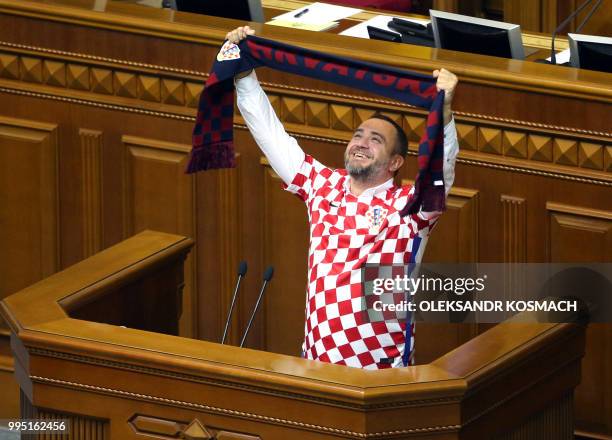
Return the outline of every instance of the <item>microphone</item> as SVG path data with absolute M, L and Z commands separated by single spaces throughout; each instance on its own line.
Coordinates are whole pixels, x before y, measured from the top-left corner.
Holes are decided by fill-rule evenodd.
M 256 303 L 242 338 L 240 345 L 240 347 L 243 347 L 256 313 L 262 300 L 265 289 L 268 283 L 273 277 L 274 270 L 273 266 L 268 266 L 264 273 L 263 280 L 263 284 L 261 289 Z
M 583 3 L 571 14 L 560 24 L 557 27 L 554 31 L 552 35 L 551 44 L 551 59 L 550 64 L 556 65 L 556 56 L 554 46 L 555 39 L 558 32 L 562 30 L 567 24 L 589 4 L 593 1 L 591 0 L 587 0 Z M 579 32 L 600 5 L 603 0 L 598 0 L 592 9 L 587 16 L 577 28 L 575 32 Z
M 223 335 L 221 340 L 221 344 L 224 344 L 228 331 L 229 325 L 235 304 L 236 299 L 240 284 L 242 279 L 245 275 L 247 271 L 247 265 L 246 261 L 240 261 L 238 268 L 238 277 L 228 314 L 225 325 Z

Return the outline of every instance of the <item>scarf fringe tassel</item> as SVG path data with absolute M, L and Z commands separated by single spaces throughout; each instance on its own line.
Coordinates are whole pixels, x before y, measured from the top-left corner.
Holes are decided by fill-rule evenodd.
M 232 141 L 223 141 L 211 144 L 194 146 L 190 154 L 190 158 L 187 166 L 186 173 L 190 174 L 211 169 L 230 168 L 234 168 L 236 165 L 234 147 Z

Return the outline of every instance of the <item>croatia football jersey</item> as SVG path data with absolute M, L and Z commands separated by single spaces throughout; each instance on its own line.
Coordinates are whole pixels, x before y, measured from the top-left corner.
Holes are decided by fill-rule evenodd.
M 398 212 L 405 206 L 413 191 L 411 186 L 395 187 L 391 180 L 358 196 L 354 196 L 349 189 L 349 177 L 344 169 L 332 170 L 306 155 L 301 168 L 286 189 L 296 194 L 306 203 L 310 224 L 310 234 L 304 351 L 305 358 L 367 369 L 378 369 L 402 365 L 406 339 L 406 320 L 394 319 L 370 320 L 364 309 L 365 305 L 361 271 L 366 264 L 387 265 L 402 265 L 419 260 L 425 239 L 439 216 L 418 214 L 401 217 Z M 409 363 L 413 363 L 413 340 L 411 336 Z M 412 328 L 408 335 L 415 334 Z
M 397 319 L 397 315 L 372 318 L 362 291 L 362 269 L 367 265 L 386 265 L 419 262 L 425 246 L 426 237 L 436 221 L 438 214 L 429 213 L 413 215 L 401 218 L 398 211 L 405 206 L 412 194 L 412 187 L 394 187 L 392 179 L 379 186 L 367 189 L 358 197 L 351 194 L 349 185 L 350 179 L 345 170 L 333 170 L 319 163 L 301 149 L 295 138 L 289 135 L 276 115 L 254 72 L 236 81 L 237 103 L 245 122 L 258 145 L 289 190 L 306 202 L 310 223 L 310 240 L 305 332 L 303 351 L 306 358 L 357 367 L 373 369 L 402 366 L 406 335 L 406 319 Z M 444 161 L 443 168 L 445 191 L 447 195 L 454 180 L 454 167 L 459 148 L 454 120 L 444 127 Z M 411 336 L 408 354 L 413 363 L 413 339 Z M 407 333 L 414 335 L 414 328 Z

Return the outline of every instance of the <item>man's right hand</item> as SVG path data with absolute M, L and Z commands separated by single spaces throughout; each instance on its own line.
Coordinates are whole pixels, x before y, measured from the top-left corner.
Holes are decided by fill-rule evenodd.
M 255 31 L 248 26 L 243 26 L 235 29 L 227 33 L 225 38 L 231 42 L 231 43 L 238 44 L 239 42 L 247 37 L 247 35 L 254 35 Z M 242 78 L 250 74 L 252 70 L 237 74 L 234 78 L 238 79 Z

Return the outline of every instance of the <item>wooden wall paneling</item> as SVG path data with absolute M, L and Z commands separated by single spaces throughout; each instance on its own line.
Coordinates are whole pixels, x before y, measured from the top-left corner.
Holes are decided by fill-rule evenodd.
M 558 17 L 558 0 L 542 0 L 542 5 L 541 9 L 542 13 L 541 28 L 540 32 L 552 33 L 560 22 L 557 17 Z
M 532 1 L 534 0 L 505 0 L 503 3 L 503 7 L 504 21 L 510 23 L 520 24 L 522 31 L 527 31 L 540 32 L 542 23 L 542 0 Z
M 237 440 L 260 440 L 259 436 L 242 433 L 233 432 L 229 430 L 210 427 L 196 416 L 190 423 L 182 421 L 169 420 L 157 417 L 150 417 L 141 415 L 137 415 L 128 422 L 133 426 L 134 430 L 138 435 L 151 438 L 162 438 L 166 439 L 175 438 L 181 438 L 197 440 L 214 439 Z
M 464 262 L 478 262 L 479 232 L 478 222 L 479 212 L 479 190 L 454 186 L 451 190 L 447 200 L 447 210 L 441 217 L 431 234 L 423 258 L 423 262 L 457 263 Z M 409 183 L 404 180 L 402 184 Z
M 318 423 L 303 423 L 304 412 L 322 408 L 307 401 L 305 406 L 294 407 L 291 401 L 287 409 L 287 401 L 303 400 L 293 398 L 296 394 L 282 395 L 275 389 L 264 394 L 251 387 L 230 387 L 215 379 L 190 376 L 174 373 L 174 378 L 169 380 L 170 374 L 155 370 L 148 374 L 123 374 L 119 368 L 106 368 L 101 370 L 95 367 L 96 371 L 84 368 L 76 374 L 80 374 L 78 381 L 68 382 L 64 380 L 46 376 L 37 378 L 35 386 L 39 388 L 34 403 L 38 407 L 57 407 L 59 401 L 68 418 L 77 418 L 107 423 L 108 437 L 104 440 L 157 439 L 183 438 L 188 439 L 217 439 L 256 440 L 260 437 L 267 439 L 319 439 L 338 438 L 338 434 L 331 432 L 329 420 L 349 418 L 355 410 L 341 407 L 323 406 L 327 411 L 319 417 Z M 106 376 L 94 385 L 89 385 L 86 374 L 90 377 Z M 337 429 L 346 438 L 357 438 L 354 432 Z M 208 432 L 215 435 L 208 437 L 186 436 L 193 432 L 197 433 Z M 201 430 L 196 429 L 186 432 L 196 419 Z M 287 359 L 272 359 L 273 364 Z M 318 416 L 307 412 L 311 420 Z M 248 411 L 235 409 L 239 407 L 252 409 Z M 125 390 L 137 388 L 136 393 Z M 169 392 L 174 398 L 165 397 Z M 258 385 L 256 378 L 251 382 Z M 176 429 L 180 432 L 172 436 Z M 54 367 L 63 368 L 54 363 Z
M 5 297 L 55 272 L 58 268 L 60 259 L 59 255 L 58 206 L 58 139 L 57 126 L 27 119 L 17 119 L 0 116 L 0 206 L 12 208 L 0 210 L 0 293 L 0 297 Z M 13 375 L 14 370 L 9 338 L 9 332 L 4 320 L 0 319 L 0 387 L 5 395 L 0 401 L 0 414 L 6 417 L 18 416 L 18 387 Z
M 549 219 L 549 233 L 548 241 L 550 262 L 612 262 L 612 211 L 590 209 L 553 202 L 548 202 L 546 206 Z M 575 393 L 576 428 L 585 434 L 612 433 L 612 379 L 609 374 L 612 363 L 612 324 L 591 324 L 587 330 L 587 340 L 586 353 L 582 363 L 582 381 Z
M 198 276 L 200 289 L 199 294 L 200 302 L 198 311 L 199 323 L 199 338 L 219 342 L 223 332 L 223 328 L 237 279 L 237 267 L 240 260 L 248 258 L 241 254 L 242 244 L 241 227 L 243 215 L 243 197 L 249 197 L 241 192 L 242 176 L 242 157 L 237 155 L 236 160 L 237 168 L 206 171 L 197 175 L 198 196 L 198 238 L 196 247 L 199 258 Z M 240 327 L 239 313 L 241 309 L 239 301 L 235 307 L 226 343 L 235 345 L 239 341 Z M 253 277 L 252 269 L 249 265 L 247 275 L 241 284 L 238 301 L 246 294 L 245 281 Z
M 49 421 L 58 421 L 63 420 L 67 421 L 68 425 L 67 429 L 71 438 L 83 440 L 109 440 L 109 428 L 110 422 L 106 420 L 72 414 L 68 414 L 60 413 L 40 408 L 33 406 L 28 397 L 23 391 L 20 391 L 20 419 L 31 419 Z M 32 438 L 44 439 L 60 437 L 66 437 L 63 435 L 52 433 L 47 433 L 36 436 L 32 434 L 23 436 L 26 438 Z
M 19 386 L 15 378 L 14 361 L 10 345 L 10 330 L 6 329 L 6 324 L 3 319 L 0 319 L 0 388 L 3 396 L 0 400 L 0 416 L 3 418 L 19 418 Z
M 523 198 L 501 194 L 502 215 L 503 217 L 502 223 L 503 245 L 503 263 L 510 263 L 504 267 L 504 289 L 503 298 L 507 300 L 515 299 L 516 300 L 522 299 L 519 294 L 525 290 L 525 277 L 524 268 L 516 263 L 525 263 L 527 255 L 527 233 L 526 210 L 526 200 Z
M 457 12 L 459 3 L 458 0 L 433 0 L 433 9 L 438 10 L 440 10 L 450 12 Z
M 511 196 L 502 194 L 501 198 L 503 221 L 503 248 L 504 256 L 503 261 L 509 263 L 519 263 L 526 262 L 526 227 L 526 202 L 524 198 Z
M 541 131 L 579 137 L 590 137 L 590 135 L 609 137 L 610 105 L 604 103 L 600 105 L 588 100 L 583 100 L 576 96 L 553 96 L 546 94 L 535 88 L 529 92 L 516 90 L 505 90 L 500 87 L 483 87 L 462 81 L 453 102 L 455 116 L 470 116 L 478 113 L 478 124 L 486 127 L 488 121 L 495 121 L 494 128 L 504 128 L 505 123 L 521 126 L 536 134 Z M 546 113 L 541 109 L 547 109 Z
M 136 414 L 129 419 L 128 423 L 138 435 L 154 438 L 156 437 L 169 438 L 177 438 L 183 430 L 185 425 L 185 421 L 168 420 L 167 418 L 144 416 L 146 415 Z
M 542 439 L 546 438 L 558 440 L 571 440 L 574 438 L 573 433 L 574 417 L 573 410 L 573 395 L 571 393 L 560 398 L 556 402 L 540 413 L 527 419 L 523 424 L 509 432 L 492 437 L 495 440 L 514 440 L 537 439 Z
M 612 211 L 607 211 L 574 206 L 553 202 L 547 202 L 546 207 L 549 220 L 548 253 L 550 262 L 612 262 Z
M 479 191 L 473 189 L 453 186 L 447 200 L 447 210 L 442 216 L 429 237 L 427 246 L 422 262 L 459 263 L 479 262 L 479 235 Z M 474 324 L 446 324 L 421 322 L 416 324 L 415 337 L 415 359 L 418 364 L 428 363 L 464 343 L 478 334 L 478 326 Z M 402 185 L 410 182 L 402 180 Z
M 483 0 L 462 0 L 457 2 L 458 13 L 475 17 L 483 17 L 484 15 L 483 9 L 485 5 L 483 5 Z M 424 15 L 428 15 L 427 13 Z
M 220 206 L 218 213 L 219 237 L 218 259 L 221 264 L 218 276 L 220 282 L 219 287 L 220 307 L 217 314 L 221 317 L 225 316 L 230 307 L 237 276 L 237 266 L 240 259 L 238 252 L 241 248 L 240 225 L 242 218 L 242 206 L 240 198 L 241 168 L 240 155 L 236 159 L 238 167 L 234 170 L 219 170 L 217 178 L 218 198 Z M 238 335 L 238 321 L 232 320 L 232 337 L 229 342 L 234 341 Z M 222 335 L 222 327 L 219 334 Z
M 489 117 L 489 110 L 483 109 L 483 114 L 456 112 L 462 147 L 489 154 L 522 159 L 526 159 L 535 166 L 548 162 L 599 171 L 609 168 L 605 152 L 610 138 L 606 133 L 576 129 L 554 125 L 532 124 L 529 119 L 524 121 Z M 65 63 L 67 79 L 74 66 L 84 69 L 82 74 L 85 79 L 94 76 L 94 71 L 104 71 L 115 79 L 111 85 L 114 96 L 87 84 L 87 90 L 94 93 L 95 105 L 113 105 L 116 110 L 117 98 L 121 98 L 121 105 L 149 106 L 152 100 L 183 107 L 195 107 L 202 83 L 165 78 L 166 73 L 155 77 L 148 69 L 154 67 L 160 70 L 169 69 L 161 66 L 148 66 L 146 74 L 137 71 L 122 60 L 112 60 L 115 64 L 112 69 L 97 67 L 110 65 L 94 62 L 86 58 L 87 65 Z M 309 97 L 315 90 L 305 90 L 297 92 L 284 90 L 281 96 L 274 96 L 285 122 L 301 127 L 305 125 L 312 127 L 314 133 L 322 132 L 318 128 L 327 128 L 328 115 L 333 129 L 343 131 L 351 131 L 354 125 L 373 112 L 375 107 L 365 108 L 353 101 L 358 98 L 352 95 L 339 99 L 329 99 L 329 103 Z M 71 97 L 59 76 L 49 75 L 44 86 L 24 80 L 28 87 L 48 94 L 51 90 L 61 99 Z M 411 110 L 404 123 L 405 127 L 418 129 L 424 119 L 422 112 Z M 11 75 L 10 66 L 23 64 L 21 60 L 22 56 L 7 53 L 3 55 L 8 66 L 1 75 Z M 605 111 L 589 107 L 586 114 L 588 121 L 607 121 Z M 57 58 L 43 52 L 37 59 L 42 59 L 43 72 L 48 64 L 58 64 Z M 489 102 L 499 91 L 490 89 L 482 99 Z M 467 94 L 478 93 L 473 91 L 470 84 L 461 84 Z M 527 110 L 541 107 L 529 105 L 525 102 L 521 107 Z M 68 54 L 72 57 L 84 57 L 84 54 Z M 546 97 L 542 97 L 542 106 L 547 106 Z M 555 109 L 569 103 L 554 105 Z M 131 93 L 122 92 L 127 86 Z M 133 69 L 129 74 L 122 70 Z M 511 101 L 521 98 L 515 95 Z M 574 111 L 568 108 L 564 114 Z M 62 72 L 57 67 L 53 72 Z M 161 86 L 161 94 L 157 92 Z
M 273 264 L 275 268 L 275 276 L 266 293 L 265 310 L 263 314 L 265 341 L 265 349 L 268 351 L 296 356 L 300 355 L 300 348 L 304 338 L 305 306 L 307 282 L 307 268 L 309 241 L 308 216 L 305 204 L 296 196 L 281 190 L 281 179 L 263 159 L 264 186 L 263 255 L 264 264 Z
M 200 338 L 216 342 L 220 341 L 237 278 L 237 266 L 242 259 L 247 262 L 248 271 L 241 284 L 229 329 L 227 344 L 238 345 L 250 312 L 261 287 L 262 257 L 263 180 L 259 163 L 260 152 L 245 126 L 235 123 L 234 140 L 237 167 L 233 169 L 211 170 L 197 174 L 198 200 L 198 239 L 196 243 L 197 253 L 202 257 L 198 272 L 201 304 L 199 309 L 200 325 Z M 263 345 L 263 334 L 258 324 L 251 329 L 248 341 L 249 347 L 260 349 Z M 262 322 L 260 316 L 256 323 Z
M 608 37 L 612 37 L 612 0 L 603 0 L 598 10 L 594 13 L 590 19 L 580 32 L 585 34 L 606 36 Z M 586 16 L 590 10 L 587 6 L 586 10 L 581 12 L 578 16 L 575 22 L 578 26 Z M 577 6 L 580 3 L 576 2 Z
M 597 435 L 612 433 L 612 380 L 610 376 L 610 370 L 612 366 L 612 324 L 593 323 L 587 328 L 585 353 L 581 367 L 582 373 L 580 385 L 575 389 L 575 409 L 576 429 L 595 438 L 604 438 Z
M 80 128 L 79 133 L 82 162 L 82 186 L 83 208 L 82 220 L 83 224 L 83 256 L 88 257 L 102 250 L 102 244 L 104 240 L 102 217 L 103 207 L 102 152 L 103 145 L 101 131 Z
M 260 291 L 262 282 L 262 275 L 267 265 L 275 263 L 265 259 L 264 249 L 268 245 L 264 238 L 264 234 L 266 227 L 264 222 L 265 212 L 265 174 L 260 163 L 261 157 L 261 152 L 246 126 L 235 121 L 234 143 L 240 154 L 240 185 L 239 190 L 240 210 L 244 214 L 237 235 L 241 238 L 240 259 L 248 262 L 248 274 L 242 283 L 240 295 L 231 328 L 236 338 L 230 341 L 235 344 L 239 343 Z M 266 303 L 265 297 L 258 316 L 250 331 L 246 344 L 251 348 L 263 349 L 266 345 L 266 338 L 264 327 Z M 279 96 L 268 92 L 268 97 L 276 113 L 280 114 L 281 109 Z M 269 288 L 274 288 L 279 274 L 277 269 Z M 224 310 L 222 316 L 224 320 L 228 310 Z M 268 289 L 266 296 L 271 293 Z
M 126 238 L 148 228 L 164 232 L 181 234 L 195 239 L 196 235 L 196 200 L 195 177 L 184 173 L 191 145 L 187 145 L 126 135 L 121 138 L 125 153 L 124 200 L 124 234 Z M 197 284 L 196 280 L 197 256 L 192 252 L 185 263 L 185 287 L 183 291 L 183 313 L 180 321 L 179 335 L 189 337 L 197 337 Z
M 58 144 L 57 125 L 0 116 L 0 205 L 12 208 L 0 210 L 0 264 L 2 272 L 0 276 L 0 296 L 4 297 L 55 272 L 59 268 L 58 195 Z

